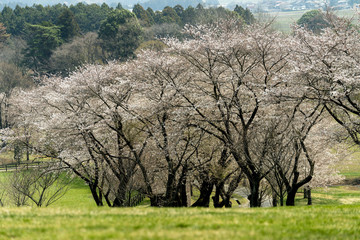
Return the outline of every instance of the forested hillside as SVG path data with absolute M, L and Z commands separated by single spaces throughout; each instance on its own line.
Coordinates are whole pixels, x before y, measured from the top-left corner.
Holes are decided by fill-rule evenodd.
M 8 41 L 2 48 L 3 62 L 11 63 L 23 69 L 23 73 L 30 69 L 33 74 L 66 74 L 85 63 L 105 62 L 109 60 L 120 59 L 124 60 L 129 57 L 133 57 L 136 49 L 160 44 L 153 41 L 158 38 L 171 36 L 182 37 L 181 29 L 186 24 L 201 24 L 214 22 L 218 19 L 232 17 L 241 19 L 249 24 L 255 20 L 250 10 L 237 7 L 234 12 L 223 8 L 203 8 L 200 4 L 195 8 L 191 7 L 185 8 L 179 5 L 173 7 L 166 7 L 161 11 L 155 11 L 150 8 L 145 9 L 139 4 L 135 5 L 132 13 L 118 5 L 115 9 L 105 4 L 99 5 L 93 4 L 89 5 L 80 3 L 69 7 L 60 4 L 51 6 L 34 5 L 30 7 L 23 7 L 17 6 L 14 10 L 7 6 L 1 11 L 0 21 L 11 36 Z M 63 59 L 66 52 L 68 60 Z M 120 31 L 119 26 L 123 26 Z
M 92 4 L 96 4 L 100 5 L 104 3 L 112 7 L 116 7 L 119 3 L 125 7 L 125 8 L 130 9 L 136 4 L 140 4 L 146 8 L 150 7 L 155 10 L 161 10 L 167 6 L 173 7 L 177 5 L 180 5 L 186 8 L 189 6 L 195 7 L 199 4 L 201 4 L 208 7 L 211 6 L 215 7 L 220 5 L 219 0 L 205 0 L 207 1 L 199 0 L 163 0 L 159 1 L 155 0 L 139 0 L 141 1 L 129 0 L 114 1 L 108 0 L 109 1 L 94 0 L 82 1 L 76 0 L 62 1 L 56 0 L 52 0 L 48 1 L 42 0 L 37 1 L 33 0 L 22 0 L 14 1 L 4 0 L 0 0 L 0 10 L 6 6 L 14 8 L 18 5 L 23 7 L 26 6 L 31 6 L 35 4 L 50 5 L 62 4 L 71 5 L 75 5 L 79 3 Z

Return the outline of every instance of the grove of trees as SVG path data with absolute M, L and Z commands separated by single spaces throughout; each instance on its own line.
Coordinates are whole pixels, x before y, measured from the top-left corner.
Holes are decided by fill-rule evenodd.
M 67 169 L 87 184 L 96 205 L 117 207 L 130 206 L 141 195 L 149 196 L 152 206 L 190 206 L 189 196 L 196 188 L 200 195 L 193 206 L 208 207 L 212 196 L 214 207 L 230 207 L 232 195 L 240 185 L 248 190 L 248 198 L 251 207 L 259 207 L 265 199 L 271 197 L 274 204 L 293 206 L 298 189 L 329 185 L 342 179 L 333 167 L 342 156 L 334 148 L 336 141 L 352 141 L 358 145 L 358 120 L 359 113 L 358 90 L 359 33 L 357 27 L 348 20 L 325 15 L 328 27 L 316 32 L 304 27 L 295 27 L 292 35 L 284 35 L 274 30 L 267 23 L 246 22 L 234 12 L 221 20 L 209 18 L 201 24 L 184 26 L 180 37 L 169 36 L 158 39 L 162 44 L 135 50 L 144 27 L 152 24 L 150 17 L 153 13 L 138 6 L 133 14 L 122 9 L 113 10 L 100 25 L 99 37 L 94 33 L 74 37 L 48 57 L 50 64 L 61 68 L 57 61 L 66 62 L 66 53 L 74 49 L 82 49 L 71 61 L 89 63 L 68 74 L 43 75 L 31 87 L 20 89 L 15 86 L 6 98 L 7 113 L 6 128 L 2 131 L 4 142 L 10 147 L 20 142 L 34 152 L 55 162 L 54 168 Z M 179 6 L 163 11 L 161 19 L 173 19 L 167 24 L 178 24 L 187 10 Z M 129 36 L 132 54 L 124 54 L 113 41 L 122 42 L 125 31 L 136 28 Z M 40 29 L 52 28 L 61 39 L 61 28 L 42 24 Z M 104 51 L 113 57 L 104 57 Z M 208 11 L 200 7 L 195 11 Z M 113 46 L 107 50 L 104 45 Z

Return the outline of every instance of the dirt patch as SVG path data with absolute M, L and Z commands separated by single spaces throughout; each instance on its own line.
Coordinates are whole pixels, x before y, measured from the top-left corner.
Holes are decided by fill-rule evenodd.
M 360 202 L 360 198 L 343 198 L 338 200 L 343 204 L 352 204 Z

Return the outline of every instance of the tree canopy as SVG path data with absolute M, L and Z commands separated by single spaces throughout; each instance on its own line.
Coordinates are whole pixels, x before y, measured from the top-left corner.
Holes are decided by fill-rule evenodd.
M 136 49 L 141 43 L 142 31 L 141 27 L 134 13 L 124 9 L 120 10 L 116 9 L 117 10 L 112 11 L 102 23 L 99 30 L 99 37 L 102 41 L 102 45 L 104 49 L 108 52 L 110 59 L 125 59 L 133 56 Z

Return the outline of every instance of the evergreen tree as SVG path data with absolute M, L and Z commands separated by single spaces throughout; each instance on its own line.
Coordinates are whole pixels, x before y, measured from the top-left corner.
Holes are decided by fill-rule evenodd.
M 154 20 L 150 14 L 146 11 L 144 9 L 140 4 L 135 4 L 132 11 L 140 21 L 143 26 L 148 27 L 154 24 Z
M 27 44 L 28 46 L 25 50 L 25 55 L 24 64 L 28 66 L 29 68 L 41 73 L 42 72 L 46 71 L 48 62 L 53 50 L 60 46 L 62 42 L 60 28 L 48 22 L 45 22 L 40 25 L 36 25 L 26 24 L 26 30 Z
M 4 24 L 0 23 L 0 44 L 6 41 L 9 36 L 10 35 L 6 33 L 6 28 L 2 25 Z
M 244 8 L 238 5 L 236 5 L 235 9 L 233 10 L 237 13 L 242 17 L 246 24 L 250 25 L 251 24 L 255 22 L 255 18 L 254 16 L 248 8 L 244 9 Z
M 159 24 L 168 23 L 172 23 L 181 24 L 181 20 L 176 11 L 171 7 L 168 6 L 164 8 L 162 12 L 158 14 L 156 21 Z
M 79 35 L 80 30 L 79 26 L 76 21 L 74 15 L 70 9 L 66 8 L 57 19 L 57 24 L 60 28 L 61 34 L 61 38 L 66 42 L 70 41 L 73 37 Z
M 99 30 L 99 37 L 102 41 L 102 48 L 106 51 L 108 59 L 119 59 L 124 60 L 130 57 L 134 57 L 134 52 L 141 42 L 142 36 L 142 30 L 140 25 L 134 13 L 124 9 L 120 10 L 116 9 L 117 10 L 112 11 L 108 16 L 102 23 Z
M 323 13 L 319 10 L 310 10 L 312 11 L 308 11 L 302 15 L 300 19 L 297 22 L 297 24 L 303 27 L 305 27 L 315 33 L 320 33 L 322 29 L 323 29 L 330 26 L 328 22 L 324 19 L 324 17 Z

